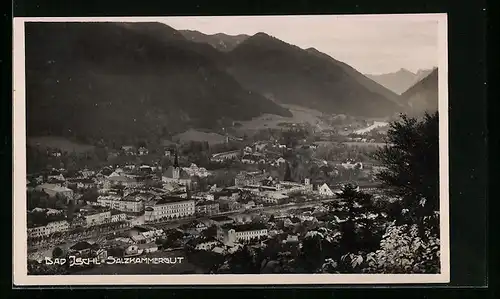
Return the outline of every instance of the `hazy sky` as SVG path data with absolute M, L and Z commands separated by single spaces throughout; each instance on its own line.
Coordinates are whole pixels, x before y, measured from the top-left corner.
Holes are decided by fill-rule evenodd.
M 372 74 L 393 72 L 403 68 L 415 72 L 419 69 L 427 69 L 438 65 L 438 22 L 436 15 L 372 15 L 358 16 L 242 16 L 220 17 L 168 17 L 163 19 L 165 24 L 179 30 L 187 29 L 200 31 L 206 34 L 223 33 L 232 35 L 243 34 L 253 35 L 258 32 L 264 32 L 289 43 L 305 48 L 313 47 L 331 56 L 352 66 L 362 73 Z

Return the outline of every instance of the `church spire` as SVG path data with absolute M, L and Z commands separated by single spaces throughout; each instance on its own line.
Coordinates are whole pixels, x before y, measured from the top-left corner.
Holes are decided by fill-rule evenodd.
M 178 154 L 176 150 L 174 159 L 174 163 L 173 167 L 175 168 L 178 168 L 179 167 L 178 158 Z

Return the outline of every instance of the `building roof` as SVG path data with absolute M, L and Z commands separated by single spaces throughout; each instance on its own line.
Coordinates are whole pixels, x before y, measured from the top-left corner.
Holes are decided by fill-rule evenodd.
M 223 152 L 213 154 L 212 157 L 215 158 L 227 155 L 239 154 L 240 150 L 235 150 L 231 151 Z
M 163 174 L 164 177 L 173 178 L 173 174 L 174 168 L 175 167 L 171 166 L 166 169 L 166 170 Z M 190 177 L 189 175 L 184 169 L 180 168 L 179 169 L 179 178 L 182 179 L 190 179 Z
M 196 203 L 196 206 L 202 206 L 215 205 L 219 205 L 219 203 L 218 202 L 210 201 L 200 201 Z
M 236 232 L 249 231 L 259 230 L 266 229 L 266 225 L 262 223 L 247 223 L 249 224 L 232 225 L 228 225 L 224 227 L 227 229 L 234 229 Z
M 85 241 L 81 241 L 77 243 L 70 247 L 71 250 L 79 250 L 77 251 L 89 249 L 93 247 L 89 242 Z
M 172 203 L 181 202 L 185 201 L 188 202 L 192 202 L 195 200 L 180 197 L 166 196 L 162 196 L 160 200 L 156 202 L 156 205 L 160 205 Z
M 43 184 L 39 186 L 39 188 L 44 189 L 50 190 L 56 192 L 72 192 L 74 191 L 66 187 L 58 186 L 60 185 L 50 184 Z
M 111 215 L 115 215 L 124 214 L 124 212 L 118 210 L 112 209 L 111 211 Z
M 133 178 L 126 176 L 118 175 L 120 176 L 112 176 L 108 177 L 108 180 L 116 182 L 133 182 L 137 181 Z
M 227 216 L 223 215 L 221 216 L 217 216 L 210 218 L 212 220 L 217 222 L 228 221 L 235 221 Z

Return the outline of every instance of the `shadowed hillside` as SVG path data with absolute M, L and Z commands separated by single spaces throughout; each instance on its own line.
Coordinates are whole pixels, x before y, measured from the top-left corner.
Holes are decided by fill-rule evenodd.
M 47 134 L 85 138 L 111 138 L 118 139 L 130 136 L 140 137 L 163 134 L 167 131 L 178 131 L 190 126 L 212 127 L 217 125 L 217 121 L 224 118 L 229 119 L 245 120 L 266 113 L 282 115 L 291 115 L 289 111 L 275 104 L 258 94 L 250 92 L 224 71 L 218 68 L 210 56 L 200 54 L 208 46 L 187 41 L 179 32 L 165 25 L 156 23 L 26 23 L 27 125 L 28 135 L 43 135 Z
M 438 110 L 438 69 L 434 69 L 428 76 L 424 78 L 406 91 L 402 95 L 402 100 L 406 102 L 410 107 L 410 114 L 420 114 L 425 111 L 434 112 Z
M 371 117 L 383 117 L 392 115 L 401 110 L 400 104 L 395 101 L 396 96 L 381 87 L 367 84 L 365 79 L 359 79 L 362 75 L 352 70 L 345 70 L 349 67 L 338 63 L 327 63 L 327 59 L 309 51 L 304 50 L 263 33 L 259 33 L 247 39 L 229 53 L 228 71 L 244 86 L 249 89 L 254 90 L 279 103 L 299 105 L 330 113 L 338 113 Z

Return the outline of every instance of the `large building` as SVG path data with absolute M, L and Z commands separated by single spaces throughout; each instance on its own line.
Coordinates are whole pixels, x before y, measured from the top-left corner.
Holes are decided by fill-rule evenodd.
M 318 191 L 319 195 L 327 197 L 336 195 L 335 194 L 334 192 L 326 183 L 324 184 L 318 188 Z
M 259 240 L 268 236 L 268 230 L 264 224 L 256 223 L 248 223 L 250 224 L 235 225 L 237 226 L 229 225 L 221 230 L 218 236 L 220 240 L 226 244 L 233 244 L 237 242 L 246 242 L 255 240 Z
M 61 221 L 57 221 L 51 222 L 44 226 L 39 226 L 30 228 L 29 227 L 27 232 L 28 234 L 28 238 L 31 238 L 46 237 L 54 233 L 59 232 L 64 232 L 68 230 L 69 230 L 69 223 L 65 220 Z
M 262 201 L 271 204 L 277 204 L 284 200 L 288 198 L 288 196 L 278 191 L 265 191 L 260 193 L 260 197 Z
M 102 195 L 98 197 L 97 202 L 92 205 L 99 205 L 97 206 L 105 207 L 123 212 L 134 213 L 141 213 L 144 209 L 144 204 L 143 197 L 139 196 L 129 195 L 124 197 L 114 194 L 110 194 L 108 195 Z
M 175 155 L 174 162 L 173 166 L 168 167 L 164 173 L 162 175 L 162 181 L 165 183 L 175 183 L 186 186 L 190 186 L 191 182 L 191 177 L 188 172 L 179 166 L 177 152 Z
M 178 197 L 169 197 L 165 196 L 158 201 L 150 205 L 145 208 L 145 222 L 157 222 L 170 219 L 188 217 L 195 215 L 195 201 L 191 199 L 182 198 Z
M 104 180 L 104 188 L 112 188 L 116 186 L 121 186 L 130 188 L 137 187 L 139 184 L 136 179 L 130 176 L 126 175 L 122 173 L 118 173 L 114 172 Z
M 196 213 L 199 215 L 205 215 L 210 216 L 214 215 L 219 214 L 219 204 L 218 202 L 210 201 L 200 201 L 196 203 Z
M 212 155 L 211 160 L 217 162 L 223 162 L 228 160 L 232 160 L 236 159 L 240 156 L 241 152 L 239 150 L 235 150 L 233 151 L 223 152 L 214 154 Z
M 38 191 L 42 191 L 46 193 L 49 197 L 55 197 L 59 196 L 64 198 L 68 201 L 74 199 L 74 194 L 73 190 L 70 189 L 56 184 L 44 184 L 37 186 L 35 189 Z
M 85 220 L 85 225 L 88 227 L 96 226 L 111 223 L 112 218 L 111 215 L 111 211 L 99 210 L 95 210 L 97 211 L 87 211 L 87 212 L 83 214 L 83 216 Z
M 284 193 L 288 194 L 300 192 L 301 193 L 311 193 L 313 190 L 313 185 L 311 184 L 309 179 L 305 179 L 303 184 L 298 183 L 294 182 L 290 182 L 284 181 L 279 183 L 279 189 Z
M 235 176 L 235 186 L 240 187 L 255 185 L 261 185 L 263 180 L 264 181 L 268 178 L 266 173 L 264 172 L 256 171 L 258 172 L 246 172 L 242 171 Z
M 202 178 L 211 175 L 210 172 L 208 172 L 206 168 L 202 167 L 199 167 L 195 164 L 193 163 L 189 166 L 191 167 L 186 167 L 182 168 L 190 177 L 197 176 Z

